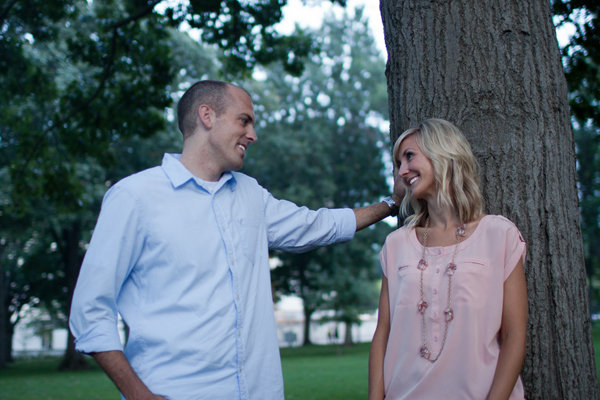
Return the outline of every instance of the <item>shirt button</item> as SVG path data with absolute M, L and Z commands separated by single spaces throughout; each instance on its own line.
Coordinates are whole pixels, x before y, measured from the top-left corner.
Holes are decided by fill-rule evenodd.
M 437 289 L 433 289 L 433 294 L 436 295 L 437 295 Z
M 436 335 L 434 338 L 435 343 L 436 342 L 438 341 L 438 337 Z
M 436 273 L 439 273 L 440 271 L 440 270 L 438 267 L 436 270 Z

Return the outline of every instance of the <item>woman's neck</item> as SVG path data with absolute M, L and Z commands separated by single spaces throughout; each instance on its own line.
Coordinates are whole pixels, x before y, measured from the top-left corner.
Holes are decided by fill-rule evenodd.
M 437 204 L 432 204 L 428 201 L 429 226 L 433 228 L 438 227 L 445 229 L 449 227 L 455 227 L 461 224 L 457 211 L 450 208 L 445 207 L 441 207 Z

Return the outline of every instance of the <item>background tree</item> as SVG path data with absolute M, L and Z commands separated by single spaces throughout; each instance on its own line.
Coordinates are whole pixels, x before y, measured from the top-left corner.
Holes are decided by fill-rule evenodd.
M 259 82 L 248 82 L 247 86 L 253 94 L 259 126 L 259 144 L 251 147 L 244 167 L 275 195 L 315 209 L 321 207 L 354 207 L 376 201 L 390 190 L 386 183 L 382 155 L 387 146 L 384 135 L 376 125 L 385 115 L 385 83 L 381 76 L 384 63 L 374 44 L 362 12 L 358 10 L 352 19 L 346 14 L 340 18 L 327 16 L 321 30 L 311 32 L 320 51 L 305 64 L 304 72 L 298 79 L 284 74 L 280 67 L 267 68 L 263 74 L 269 78 Z M 305 323 L 303 344 L 310 344 L 310 325 L 313 312 L 332 307 L 336 312 L 335 318 L 347 322 L 348 332 L 351 324 L 359 322 L 358 314 L 377 307 L 377 294 L 374 281 L 380 278 L 376 249 L 371 243 L 381 243 L 387 231 L 381 224 L 358 234 L 349 244 L 318 249 L 304 254 L 276 253 L 283 266 L 271 270 L 275 295 L 294 294 L 303 300 Z M 348 302 L 360 298 L 363 302 Z
M 8 226 L 14 217 L 27 218 L 25 225 L 35 226 L 36 235 L 52 237 L 61 269 L 60 280 L 67 289 L 66 299 L 70 299 L 84 251 L 103 194 L 109 184 L 125 174 L 111 175 L 111 168 L 126 172 L 117 166 L 122 145 L 129 140 L 148 138 L 166 127 L 165 109 L 171 105 L 172 84 L 181 81 L 174 74 L 172 55 L 179 55 L 170 46 L 172 29 L 185 23 L 202 29 L 204 41 L 229 49 L 220 60 L 228 66 L 249 72 L 255 63 L 281 60 L 286 70 L 299 72 L 303 56 L 311 51 L 312 45 L 306 38 L 280 35 L 271 27 L 281 19 L 282 2 L 273 0 L 243 2 L 230 0 L 221 2 L 192 1 L 185 5 L 157 1 L 121 0 L 89 2 L 83 0 L 5 1 L 0 8 L 0 90 L 11 95 L 0 98 L 0 173 L 10 189 L 2 203 L 1 226 Z M 63 368 L 75 368 L 81 365 L 70 338 Z M 6 318 L 2 318 L 2 349 L 10 339 L 10 324 L 5 324 Z M 8 299 L 7 288 L 14 284 L 3 273 L 0 298 Z M 18 249 L 9 242 L 4 242 L 2 249 Z M 0 367 L 7 359 L 7 352 L 1 351 Z M 70 300 L 62 301 L 67 315 Z M 1 260 L 15 258 L 12 252 Z
M 381 7 L 389 59 L 387 69 L 392 138 L 427 117 L 441 117 L 453 121 L 466 133 L 480 162 L 486 212 L 506 215 L 516 223 L 529 244 L 526 270 L 530 303 L 527 353 L 523 374 L 528 399 L 598 399 L 598 386 L 594 361 L 577 199 L 573 136 L 567 100 L 567 90 L 549 4 L 545 1 L 490 0 L 482 2 L 446 1 L 382 0 Z
M 600 308 L 600 279 L 598 275 L 600 271 L 600 136 L 597 128 L 590 124 L 586 126 L 576 126 L 575 131 L 575 138 L 578 163 L 578 189 L 580 201 L 581 223 L 584 247 L 584 255 L 587 274 L 590 282 L 591 313 L 597 313 Z
M 578 0 L 574 1 L 554 1 L 552 5 L 558 27 L 569 24 L 576 29 L 569 43 L 563 47 L 562 52 L 566 78 L 569 88 L 569 100 L 575 128 L 578 180 L 585 263 L 590 286 L 591 311 L 596 314 L 600 309 L 600 231 L 600 99 L 600 27 L 598 20 L 600 5 L 597 1 Z

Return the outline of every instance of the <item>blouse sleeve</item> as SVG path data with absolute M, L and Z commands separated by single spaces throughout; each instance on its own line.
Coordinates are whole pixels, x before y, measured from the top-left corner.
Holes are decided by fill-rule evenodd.
M 524 264 L 525 263 L 526 251 L 526 244 L 518 228 L 511 222 L 509 227 L 506 232 L 505 255 L 505 267 L 504 280 L 506 280 L 512 272 L 521 258 Z
M 388 274 L 387 273 L 387 239 L 380 252 L 380 262 L 383 274 L 387 279 Z

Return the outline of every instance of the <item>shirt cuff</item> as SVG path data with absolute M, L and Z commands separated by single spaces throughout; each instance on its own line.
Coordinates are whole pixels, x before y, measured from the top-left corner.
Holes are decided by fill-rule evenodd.
M 75 347 L 77 351 L 85 354 L 109 351 L 123 351 L 123 345 L 117 335 L 116 339 L 113 334 L 101 334 L 85 335 L 75 340 Z
M 349 208 L 344 208 L 342 209 L 332 209 L 331 211 L 336 222 L 338 242 L 343 242 L 351 240 L 353 238 L 356 231 L 356 219 L 355 214 L 353 210 Z

